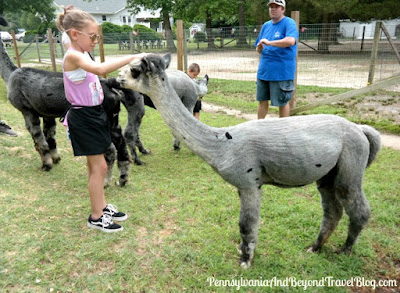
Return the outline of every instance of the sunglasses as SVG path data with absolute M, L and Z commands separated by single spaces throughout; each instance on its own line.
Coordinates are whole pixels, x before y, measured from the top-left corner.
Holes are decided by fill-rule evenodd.
M 96 34 L 89 34 L 79 31 L 76 32 L 83 34 L 87 36 L 91 39 L 92 42 L 95 42 L 96 40 L 98 43 L 101 37 L 100 35 Z

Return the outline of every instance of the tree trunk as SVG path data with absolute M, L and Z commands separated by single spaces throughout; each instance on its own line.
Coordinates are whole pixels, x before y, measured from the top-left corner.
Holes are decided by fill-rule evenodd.
M 237 43 L 238 46 L 245 46 L 247 45 L 246 36 L 246 24 L 245 20 L 246 20 L 245 16 L 246 6 L 245 8 L 246 0 L 241 0 L 239 6 L 239 35 Z
M 319 34 L 318 41 L 318 53 L 327 54 L 329 54 L 330 34 L 330 30 L 329 17 L 326 13 L 323 17 L 323 21 L 322 28 Z
M 206 28 L 208 44 L 208 49 L 210 50 L 214 49 L 215 45 L 214 44 L 214 38 L 212 34 L 211 21 L 212 21 L 211 16 L 211 14 L 208 9 L 206 12 Z
M 176 51 L 176 45 L 175 47 L 173 36 L 169 18 L 169 12 L 163 9 L 162 11 L 163 21 L 164 30 L 166 35 L 167 45 L 167 49 L 172 51 Z

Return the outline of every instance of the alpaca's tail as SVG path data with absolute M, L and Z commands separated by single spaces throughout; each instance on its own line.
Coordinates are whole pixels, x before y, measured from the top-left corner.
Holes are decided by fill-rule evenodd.
M 375 160 L 379 150 L 381 146 L 381 139 L 380 134 L 378 131 L 371 127 L 366 125 L 359 125 L 359 126 L 366 136 L 369 142 L 370 146 L 370 152 L 368 160 L 367 167 Z

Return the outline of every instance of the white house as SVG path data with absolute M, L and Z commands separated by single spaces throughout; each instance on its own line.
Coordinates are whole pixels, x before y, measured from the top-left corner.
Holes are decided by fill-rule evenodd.
M 128 25 L 132 27 L 136 24 L 144 25 L 157 31 L 162 32 L 163 30 L 162 22 L 159 21 L 160 15 L 160 9 L 153 11 L 142 9 L 138 14 L 134 15 L 128 12 L 126 0 L 94 0 L 90 1 L 78 0 L 55 0 L 54 4 L 56 7 L 56 14 L 62 11 L 61 6 L 66 6 L 71 5 L 83 11 L 90 13 L 96 20 L 100 24 L 105 22 L 109 22 L 118 25 Z
M 195 23 L 189 28 L 190 38 L 193 38 L 196 32 L 198 31 L 202 32 L 206 32 L 206 25 L 202 23 Z
M 340 31 L 343 36 L 356 39 L 360 39 L 364 36 L 365 39 L 373 39 L 375 30 L 376 23 L 375 19 L 369 22 L 355 22 L 348 20 L 340 20 Z M 388 32 L 392 39 L 400 39 L 400 17 L 395 19 L 382 21 L 386 28 L 387 28 Z M 382 33 L 381 37 L 385 37 Z

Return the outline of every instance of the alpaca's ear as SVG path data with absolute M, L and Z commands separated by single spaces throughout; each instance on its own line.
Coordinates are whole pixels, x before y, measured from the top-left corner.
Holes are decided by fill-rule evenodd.
M 165 54 L 163 57 L 165 64 L 165 68 L 166 70 L 169 66 L 171 61 L 171 54 L 167 53 L 169 54 Z
M 148 63 L 149 67 L 149 74 L 152 74 L 156 72 L 156 67 L 154 63 L 152 62 L 150 62 Z
M 206 74 L 204 78 L 206 79 L 206 83 L 208 84 L 209 78 L 207 74 Z
M 8 26 L 8 23 L 3 16 L 0 15 L 0 25 L 4 26 Z

